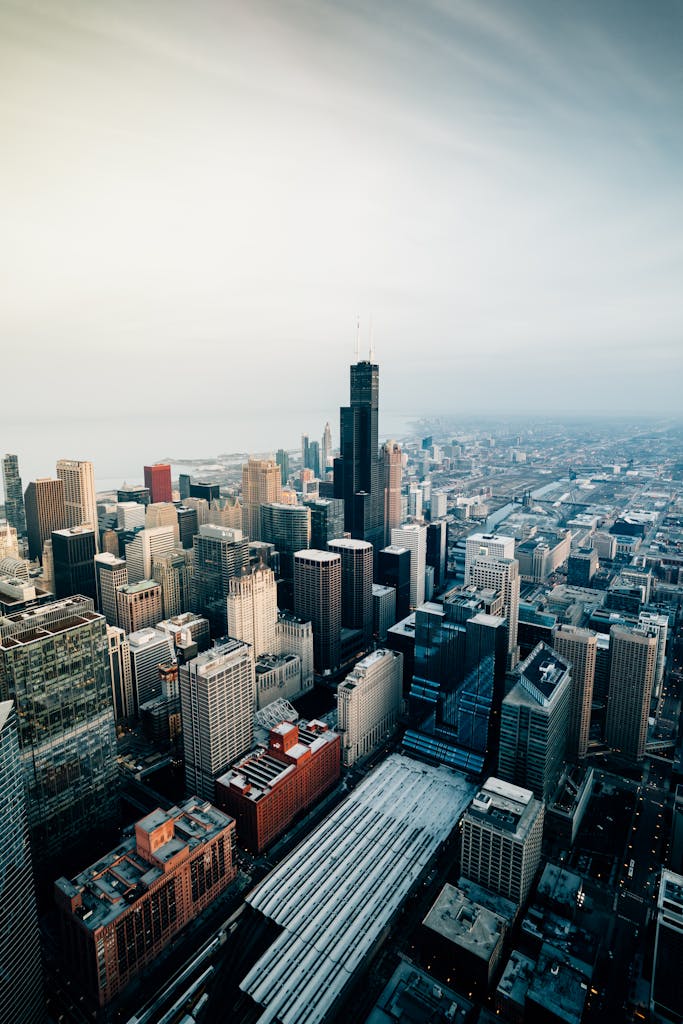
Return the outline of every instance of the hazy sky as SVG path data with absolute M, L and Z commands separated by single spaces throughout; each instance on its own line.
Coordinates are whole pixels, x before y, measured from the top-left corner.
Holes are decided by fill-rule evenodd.
M 336 431 L 337 408 L 347 397 L 357 314 L 365 352 L 372 317 L 384 409 L 400 411 L 574 410 L 679 412 L 683 361 L 683 5 L 678 0 L 216 0 L 0 0 L 1 266 L 1 450 L 22 450 L 10 423 L 36 417 L 58 432 L 60 417 L 153 416 L 161 427 L 166 417 L 224 410 L 228 421 L 248 409 L 277 420 L 279 411 L 327 409 Z

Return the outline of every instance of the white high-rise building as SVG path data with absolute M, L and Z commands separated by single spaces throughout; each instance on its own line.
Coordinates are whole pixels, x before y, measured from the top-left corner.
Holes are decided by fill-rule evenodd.
M 135 536 L 133 540 L 125 545 L 129 582 L 133 583 L 152 578 L 153 562 L 154 558 L 159 558 L 174 551 L 175 539 L 173 528 L 169 526 L 161 526 L 148 529 L 140 530 Z
M 519 904 L 525 902 L 540 862 L 544 815 L 544 804 L 535 798 L 530 791 L 491 776 L 481 788 L 464 814 L 462 821 L 461 871 L 464 877 Z
M 513 559 L 515 555 L 515 539 L 504 535 L 494 534 L 477 533 L 469 536 L 466 540 L 465 575 L 465 583 L 468 583 L 468 572 L 470 564 L 476 559 L 484 557 L 503 559 Z
M 253 738 L 253 717 L 256 710 L 256 688 L 254 659 L 250 647 L 242 641 L 230 639 L 201 654 L 180 667 L 180 693 L 185 762 L 186 790 L 208 800 L 215 799 L 215 781 L 236 759 L 249 751 Z
M 421 486 L 412 485 L 409 490 L 408 495 L 408 516 L 417 519 L 422 519 L 423 492 Z
M 175 659 L 175 651 L 172 638 L 168 633 L 152 627 L 147 627 L 129 634 L 128 639 L 133 694 L 134 714 L 138 712 L 139 706 L 161 694 L 161 686 L 159 675 L 159 665 L 171 662 Z
M 403 657 L 400 653 L 384 649 L 378 649 L 361 660 L 338 688 L 338 716 L 339 730 L 342 736 L 342 751 L 343 763 L 347 767 L 376 750 L 396 728 L 401 707 L 402 691 Z
M 275 653 L 279 655 L 295 654 L 299 657 L 301 664 L 301 684 L 300 688 L 302 692 L 310 690 L 314 683 L 314 660 L 313 629 L 311 621 L 305 621 L 287 610 L 279 611 L 276 629 L 276 644 Z
M 97 506 L 93 462 L 61 459 L 56 464 L 57 477 L 63 481 L 66 521 L 66 527 L 85 525 L 90 527 L 94 533 L 96 550 L 99 551 L 99 536 Z
M 405 523 L 391 531 L 391 545 L 409 549 L 411 554 L 410 565 L 410 606 L 415 608 L 424 603 L 425 595 L 425 583 L 427 532 L 426 524 L 410 523 Z
M 128 584 L 128 568 L 125 560 L 117 557 L 109 552 L 104 552 L 94 557 L 96 587 L 98 606 L 109 626 L 118 626 L 118 614 L 116 588 Z
M 19 559 L 18 538 L 16 529 L 3 521 L 0 525 L 0 561 L 4 558 L 10 558 Z
M 117 515 L 117 525 L 120 530 L 132 530 L 145 527 L 145 506 L 138 502 L 128 501 L 117 503 L 116 507 Z
M 430 517 L 432 521 L 445 517 L 447 514 L 447 494 L 443 491 L 433 491 L 430 500 Z
M 277 597 L 277 587 L 273 571 L 266 567 L 261 567 L 250 573 L 230 579 L 227 600 L 227 626 L 229 635 L 251 645 L 255 659 L 266 653 L 275 654 L 277 646 L 276 631 L 278 618 Z
M 323 433 L 320 454 L 320 462 L 321 478 L 325 478 L 326 471 L 332 464 L 332 439 L 330 423 L 326 422 Z
M 519 565 L 515 558 L 478 555 L 470 561 L 465 576 L 465 585 L 474 585 L 480 588 L 489 588 L 499 591 L 503 598 L 504 615 L 508 623 L 508 669 L 514 668 L 518 661 L 519 656 L 517 640 L 518 632 L 520 584 Z

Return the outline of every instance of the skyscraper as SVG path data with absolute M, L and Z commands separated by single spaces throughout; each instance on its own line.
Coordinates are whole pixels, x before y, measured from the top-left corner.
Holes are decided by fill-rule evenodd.
M 3 967 L 0 982 L 0 1021 L 19 1024 L 42 1024 L 46 1017 L 43 987 L 39 927 L 31 859 L 16 717 L 11 700 L 0 703 L 0 791 L 2 798 L 0 805 L 0 963 Z
M 117 557 L 107 552 L 94 557 L 96 587 L 97 593 L 97 607 L 105 617 L 109 626 L 119 626 L 117 604 L 116 589 L 128 583 L 128 570 L 125 560 Z
M 297 616 L 305 621 L 311 621 L 313 628 L 314 664 L 317 673 L 336 670 L 340 664 L 341 646 L 341 559 L 339 554 L 308 549 L 297 552 L 294 557 L 294 609 Z
M 391 531 L 391 547 L 404 547 L 410 551 L 410 607 L 415 608 L 424 602 L 425 592 L 426 549 L 427 529 L 426 524 L 406 523 Z
M 384 537 L 383 520 L 383 504 L 380 486 L 378 431 L 379 367 L 367 360 L 350 366 L 350 406 L 340 408 L 340 455 L 334 464 L 334 497 L 344 498 L 345 530 L 353 538 L 369 541 L 378 550 L 383 544 Z
M 524 902 L 530 890 L 541 859 L 544 812 L 544 804 L 529 791 L 491 776 L 480 789 L 463 815 L 462 824 L 461 870 L 464 877 L 519 904 Z
M 161 593 L 163 612 L 163 617 L 168 618 L 189 611 L 192 599 L 192 576 L 193 572 L 192 555 L 189 551 L 177 549 L 160 556 L 153 557 L 152 564 L 152 577 L 161 587 Z
M 230 580 L 227 602 L 227 626 L 229 635 L 251 645 L 255 659 L 266 653 L 276 654 L 278 644 L 276 633 L 278 617 L 277 596 L 277 588 L 274 575 L 271 569 L 262 567 Z
M 386 649 L 378 649 L 361 660 L 338 688 L 339 731 L 342 735 L 342 755 L 344 766 L 351 766 L 360 758 L 368 756 L 381 745 L 396 728 L 401 707 L 402 693 L 403 655 Z
M 282 486 L 286 486 L 289 476 L 289 456 L 287 451 L 283 449 L 278 449 L 276 456 L 276 463 L 280 468 Z
M 179 542 L 179 528 L 177 510 L 175 505 L 171 502 L 152 502 L 146 507 L 145 514 L 145 528 L 148 529 L 163 526 L 169 526 L 173 529 L 175 542 Z
M 256 689 L 254 660 L 250 646 L 238 640 L 230 639 L 221 642 L 180 667 L 180 690 L 184 748 L 186 790 L 207 799 L 214 800 L 216 779 L 239 757 L 249 751 L 253 737 L 253 718 L 256 707 Z
M 331 428 L 329 422 L 325 423 L 320 450 L 320 474 L 324 480 L 327 469 L 332 465 L 332 441 Z
M 144 484 L 149 490 L 151 503 L 172 502 L 171 466 L 167 464 L 157 464 L 144 467 Z
M 152 627 L 163 618 L 162 605 L 161 586 L 151 578 L 137 582 L 124 584 L 118 587 L 116 592 L 118 624 L 128 634 Z
M 441 519 L 429 523 L 427 531 L 426 564 L 434 568 L 434 586 L 437 591 L 444 586 L 446 574 L 447 542 L 447 520 Z
M 341 565 L 342 627 L 362 631 L 367 640 L 372 636 L 372 592 L 373 570 L 373 546 L 367 542 L 350 538 L 340 538 L 329 542 L 328 550 L 341 556 Z
M 130 542 L 125 544 L 125 555 L 128 568 L 129 582 L 133 583 L 148 580 L 152 577 L 153 560 L 171 552 L 174 548 L 176 537 L 173 526 L 158 526 L 139 530 Z M 177 523 L 175 529 L 177 531 Z
M 683 1019 L 683 986 L 681 982 L 681 965 L 683 961 L 683 876 L 663 868 L 657 903 L 657 919 L 652 976 L 651 1007 L 653 1020 L 676 1021 Z
M 470 582 L 468 578 L 470 565 L 475 559 L 487 557 L 491 558 L 514 559 L 515 541 L 513 537 L 497 534 L 490 534 L 476 533 L 466 538 L 465 580 L 466 584 Z
M 280 556 L 280 569 L 279 604 L 283 607 L 291 608 L 293 604 L 294 553 L 310 547 L 311 511 L 307 506 L 286 504 L 281 502 L 272 502 L 261 505 L 261 540 L 274 545 Z
M 320 497 L 312 500 L 304 500 L 304 505 L 310 509 L 310 547 L 319 550 L 327 550 L 328 542 L 333 539 L 342 537 L 344 533 L 344 505 L 341 499 Z
M 94 601 L 98 600 L 95 576 L 94 558 L 96 551 L 96 539 L 92 529 L 85 526 L 76 526 L 52 532 L 52 544 L 55 588 L 57 597 L 67 597 L 76 593 L 89 597 Z
M 227 628 L 226 600 L 229 590 L 229 581 L 249 566 L 249 543 L 240 530 L 232 530 L 209 524 L 199 526 L 199 531 L 194 540 L 193 597 L 193 610 L 198 611 L 209 619 L 213 638 L 225 635 Z
M 96 550 L 99 551 L 99 539 L 98 520 L 93 462 L 61 459 L 56 464 L 57 477 L 63 481 L 66 518 L 66 527 L 86 525 L 94 531 Z
M 7 521 L 17 532 L 18 536 L 22 537 L 26 535 L 26 524 L 22 486 L 17 455 L 7 454 L 3 457 L 2 466 L 3 473 L 5 517 Z
M 63 480 L 59 479 L 41 478 L 28 484 L 25 494 L 25 510 L 30 559 L 42 558 L 43 546 L 46 540 L 50 539 L 52 532 L 67 527 Z
M 571 663 L 571 691 L 568 730 L 567 755 L 583 758 L 587 755 L 596 660 L 597 648 L 597 635 L 589 630 L 563 624 L 555 627 L 553 631 L 552 645 L 554 650 Z
M 518 645 L 517 640 L 518 630 L 520 583 L 518 561 L 513 558 L 491 555 L 473 554 L 467 566 L 465 577 L 465 585 L 473 584 L 479 588 L 490 588 L 501 593 L 503 598 L 503 611 L 508 623 L 508 668 L 514 668 L 518 660 Z
M 79 595 L 0 618 L 0 699 L 11 699 L 16 703 L 22 766 L 34 855 L 40 862 L 74 843 L 84 833 L 96 827 L 115 823 L 118 816 L 118 772 L 105 617 L 93 612 L 93 602 Z
M 261 527 L 261 505 L 268 503 L 281 501 L 282 479 L 281 467 L 275 462 L 271 460 L 262 460 L 251 459 L 243 466 L 242 480 L 243 528 L 249 540 L 262 540 Z
M 553 793 L 559 780 L 566 748 L 569 714 L 571 679 L 569 662 L 541 642 L 519 667 L 519 679 L 502 701 L 499 754 L 499 778 L 532 790 L 536 797 L 547 801 Z
M 610 678 L 605 730 L 605 739 L 610 746 L 627 756 L 639 759 L 644 756 L 651 694 L 655 675 L 658 639 L 638 630 L 616 625 L 610 629 Z
M 391 439 L 383 445 L 380 454 L 381 483 L 383 496 L 384 545 L 391 544 L 391 531 L 401 525 L 402 517 L 401 497 L 402 475 L 402 452 L 399 443 Z

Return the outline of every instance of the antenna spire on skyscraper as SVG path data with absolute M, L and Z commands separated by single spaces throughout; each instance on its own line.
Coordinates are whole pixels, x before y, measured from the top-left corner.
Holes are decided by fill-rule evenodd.
M 373 328 L 373 324 L 372 315 L 370 316 L 369 337 L 369 360 L 371 364 L 374 363 L 374 345 Z
M 357 320 L 357 326 L 355 346 L 355 363 L 359 362 L 360 356 L 360 318 L 358 315 Z

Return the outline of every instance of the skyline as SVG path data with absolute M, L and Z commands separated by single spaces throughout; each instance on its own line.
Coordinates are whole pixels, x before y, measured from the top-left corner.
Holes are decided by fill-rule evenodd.
M 28 383 L 4 396 L 7 441 L 28 421 L 55 429 L 65 411 L 86 420 L 94 437 L 107 398 L 119 416 L 191 416 L 228 405 L 233 422 L 255 407 L 247 381 L 257 382 L 256 410 L 274 423 L 292 406 L 336 409 L 342 402 L 360 312 L 362 354 L 373 338 L 389 409 L 470 415 L 492 401 L 495 414 L 513 412 L 533 394 L 533 412 L 677 413 L 683 316 L 676 292 L 683 268 L 680 111 L 682 8 L 664 1 L 652 12 L 633 2 L 571 5 L 527 3 L 400 3 L 378 9 L 368 3 L 226 3 L 119 5 L 113 10 L 72 0 L 52 4 L 4 2 L 0 4 L 1 50 L 7 85 L 0 107 L 9 156 L 1 171 L 6 196 L 3 311 L 6 372 Z

